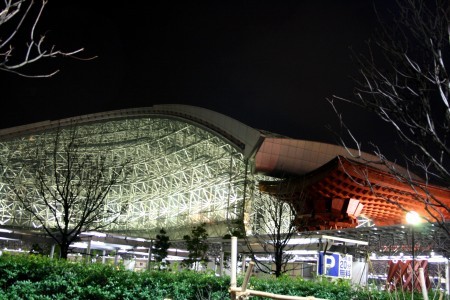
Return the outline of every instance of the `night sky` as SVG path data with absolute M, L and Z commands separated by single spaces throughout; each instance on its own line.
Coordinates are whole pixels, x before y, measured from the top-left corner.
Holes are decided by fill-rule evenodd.
M 47 33 L 48 42 L 68 51 L 81 47 L 86 48 L 81 57 L 99 56 L 87 62 L 68 58 L 48 60 L 34 67 L 31 72 L 45 72 L 60 68 L 60 72 L 51 79 L 29 79 L 0 71 L 2 91 L 2 114 L 0 129 L 46 120 L 52 120 L 110 110 L 151 106 L 157 104 L 186 104 L 204 107 L 225 114 L 253 127 L 300 139 L 333 142 L 335 138 L 327 126 L 336 128 L 337 118 L 326 99 L 334 94 L 347 97 L 352 95 L 353 83 L 350 77 L 356 75 L 356 67 L 350 59 L 350 46 L 357 51 L 364 50 L 365 41 L 371 37 L 377 24 L 372 0 L 246 1 L 125 1 L 119 2 L 83 0 L 51 1 L 48 5 L 39 28 Z M 374 116 L 344 105 L 341 112 L 363 142 L 380 139 L 387 133 Z M 375 0 L 376 5 L 384 9 L 389 1 Z

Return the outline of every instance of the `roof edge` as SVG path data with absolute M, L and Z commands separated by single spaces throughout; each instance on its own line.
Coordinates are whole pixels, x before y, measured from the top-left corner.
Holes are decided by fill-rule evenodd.
M 214 111 L 200 107 L 176 104 L 163 104 L 149 107 L 134 108 L 115 110 L 78 116 L 56 120 L 50 120 L 18 126 L 4 129 L 0 129 L 0 139 L 7 139 L 22 136 L 55 128 L 79 124 L 85 124 L 100 121 L 104 121 L 117 119 L 143 117 L 148 116 L 162 116 L 175 118 L 199 125 L 210 131 L 215 132 L 241 150 L 246 158 L 250 157 L 255 151 L 260 142 L 262 135 L 259 131 L 240 122 L 235 119 Z

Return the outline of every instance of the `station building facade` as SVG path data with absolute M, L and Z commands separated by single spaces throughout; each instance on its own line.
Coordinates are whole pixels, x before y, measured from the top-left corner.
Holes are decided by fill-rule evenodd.
M 104 228 L 103 232 L 152 239 L 163 227 L 174 241 L 191 232 L 192 227 L 206 222 L 209 236 L 218 238 L 237 232 L 248 235 L 260 231 L 264 225 L 260 221 L 263 211 L 259 210 L 258 194 L 274 195 L 281 200 L 297 202 L 299 230 L 328 230 L 350 228 L 366 225 L 398 225 L 404 223 L 404 209 L 427 211 L 412 200 L 413 192 L 395 183 L 385 170 L 368 168 L 351 155 L 351 151 L 341 146 L 305 140 L 298 140 L 255 129 L 229 117 L 207 109 L 183 105 L 156 105 L 151 107 L 127 109 L 87 115 L 53 121 L 48 121 L 0 130 L 0 152 L 3 166 L 0 181 L 0 228 L 38 231 L 41 227 L 16 199 L 14 190 L 3 176 L 7 175 L 32 186 L 30 174 L 19 168 L 25 154 L 34 151 L 37 143 L 49 148 L 45 151 L 51 152 L 56 133 L 76 127 L 86 153 L 106 153 L 111 159 L 119 157 L 131 159 L 126 167 L 129 176 L 126 182 L 113 186 L 107 197 L 108 209 L 120 211 L 118 222 Z M 49 226 L 58 221 L 58 214 L 51 214 L 42 199 L 36 194 L 34 208 L 40 215 L 45 216 Z M 363 184 L 364 178 L 358 178 L 358 170 L 364 169 L 360 174 L 370 174 L 377 182 L 389 183 L 377 191 Z M 446 189 L 435 187 L 436 195 L 448 202 L 450 194 Z M 385 201 L 385 197 L 395 197 L 404 206 L 401 210 L 396 203 Z M 288 178 L 292 182 L 301 182 L 288 191 L 285 187 Z M 308 196 L 298 203 L 299 186 L 303 195 L 306 190 Z M 447 211 L 439 211 L 445 220 L 450 219 Z M 361 153 L 368 160 L 377 158 L 367 153 Z

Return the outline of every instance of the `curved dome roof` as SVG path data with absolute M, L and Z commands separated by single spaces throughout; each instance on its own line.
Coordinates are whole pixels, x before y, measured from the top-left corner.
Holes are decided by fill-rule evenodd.
M 81 124 L 109 120 L 127 118 L 143 117 L 147 116 L 152 117 L 158 116 L 178 119 L 192 123 L 205 129 L 214 132 L 219 136 L 225 139 L 241 151 L 247 159 L 254 152 L 261 138 L 261 133 L 257 130 L 250 127 L 234 119 L 219 113 L 204 108 L 186 105 L 170 104 L 166 105 L 155 105 L 151 107 L 124 109 L 85 115 L 58 120 L 46 121 L 19 126 L 0 130 L 0 139 L 2 139 L 19 136 L 63 126 L 73 125 L 74 123 Z
M 289 174 L 302 175 L 314 170 L 338 156 L 351 157 L 354 150 L 345 148 L 339 145 L 282 137 L 252 128 L 230 117 L 208 109 L 194 106 L 174 104 L 165 104 L 148 107 L 124 109 L 84 115 L 58 120 L 49 120 L 0 130 L 0 139 L 6 139 L 29 134 L 63 126 L 73 125 L 74 123 L 81 124 L 118 119 L 144 117 L 163 117 L 179 119 L 196 125 L 214 133 L 224 139 L 240 151 L 247 160 L 255 154 L 255 172 L 270 175 L 285 175 Z M 374 155 L 362 152 L 357 154 L 368 160 L 377 160 Z

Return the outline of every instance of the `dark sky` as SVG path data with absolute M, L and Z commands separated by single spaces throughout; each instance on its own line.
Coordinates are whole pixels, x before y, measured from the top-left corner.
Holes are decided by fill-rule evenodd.
M 61 69 L 60 73 L 49 79 L 29 79 L 1 72 L 3 112 L 0 129 L 28 123 L 124 108 L 151 106 L 157 104 L 186 104 L 204 107 L 232 117 L 250 126 L 296 138 L 330 142 L 334 139 L 327 126 L 336 124 L 337 119 L 326 99 L 332 95 L 351 96 L 353 86 L 350 76 L 355 74 L 356 69 L 350 58 L 349 47 L 363 49 L 364 43 L 373 33 L 376 23 L 372 0 L 240 1 L 121 1 L 66 0 L 49 2 L 39 28 L 47 33 L 47 40 L 62 49 L 71 50 L 84 46 L 83 57 L 98 56 L 95 60 L 52 59 L 33 68 L 33 72 Z M 382 131 L 371 115 L 344 106 L 343 114 L 363 140 L 368 141 Z M 390 1 L 374 0 L 381 7 Z

